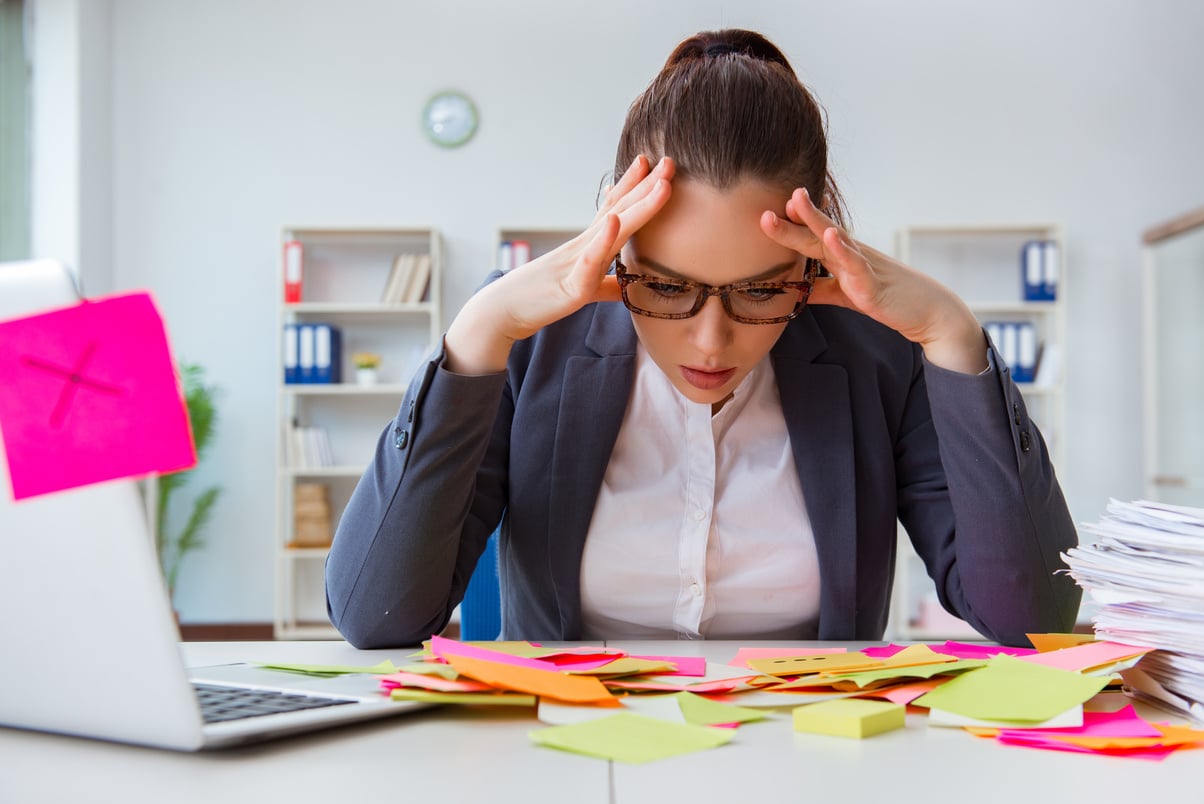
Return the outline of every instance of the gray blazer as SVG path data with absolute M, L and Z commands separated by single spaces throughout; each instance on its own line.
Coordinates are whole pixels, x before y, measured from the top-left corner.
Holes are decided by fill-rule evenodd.
M 1043 440 L 1005 366 L 974 377 L 926 364 L 919 347 L 867 317 L 843 308 L 814 305 L 787 326 L 771 354 L 794 456 L 814 534 L 822 580 L 818 637 L 827 640 L 880 640 L 888 617 L 899 521 L 933 577 L 942 604 L 991 640 L 1026 645 L 1024 633 L 1069 631 L 1075 620 L 1081 591 L 1061 569 L 1060 553 L 1078 542 Z M 416 644 L 442 630 L 460 600 L 487 539 L 499 524 L 503 639 L 562 640 L 581 639 L 580 562 L 593 509 L 633 386 L 637 340 L 628 310 L 616 302 L 588 306 L 514 346 L 505 374 L 463 377 L 444 370 L 441 350 L 417 373 L 343 514 L 326 566 L 327 606 L 332 621 L 350 643 L 361 648 Z

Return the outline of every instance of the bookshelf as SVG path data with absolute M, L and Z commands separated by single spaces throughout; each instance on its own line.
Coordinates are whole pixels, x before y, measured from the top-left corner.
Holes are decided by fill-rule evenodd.
M 278 249 L 280 268 L 278 410 L 275 638 L 280 639 L 327 639 L 339 636 L 326 617 L 323 568 L 333 530 L 373 452 L 381 429 L 395 415 L 412 372 L 442 333 L 442 239 L 436 228 L 291 226 L 281 229 Z M 303 348 L 295 333 L 304 328 L 325 325 L 338 331 L 337 341 L 329 350 L 335 381 L 304 380 L 302 364 L 322 362 L 323 348 Z M 380 359 L 374 383 L 360 384 L 352 359 L 355 353 L 374 353 Z M 300 244 L 300 288 L 289 288 L 293 263 L 293 244 Z M 408 269 L 421 285 L 399 290 L 394 277 Z M 422 260 L 427 267 L 413 273 Z M 316 364 L 317 380 L 324 377 Z
M 1046 440 L 1056 469 L 1062 467 L 1065 453 L 1066 277 L 1063 227 L 1055 223 L 920 225 L 903 227 L 896 235 L 896 256 L 906 264 L 932 276 L 957 292 L 991 333 L 1006 358 L 1018 361 L 1017 349 L 1006 349 L 999 334 L 1010 329 L 1012 339 L 1023 327 L 1036 343 L 1036 360 L 1031 380 L 1017 382 L 1029 411 Z M 945 612 L 936 599 L 935 587 L 901 527 L 892 612 L 887 637 L 898 640 L 978 639 L 982 638 L 966 623 Z M 1028 301 L 1025 297 L 1049 295 L 1025 289 L 1025 252 L 1031 243 L 1050 244 L 1051 250 L 1043 253 L 1055 291 L 1054 297 Z M 1014 377 L 1024 376 L 1013 364 Z

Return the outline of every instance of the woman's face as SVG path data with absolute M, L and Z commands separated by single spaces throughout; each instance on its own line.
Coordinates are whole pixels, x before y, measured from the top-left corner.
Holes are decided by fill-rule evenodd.
M 802 278 L 803 257 L 769 239 L 760 228 L 759 219 L 767 208 L 784 217 L 787 195 L 755 180 L 746 179 L 724 191 L 692 179 L 675 179 L 667 205 L 627 243 L 621 256 L 630 273 L 691 280 L 716 287 L 747 280 L 782 281 Z M 750 371 L 770 350 L 787 324 L 742 324 L 729 318 L 719 297 L 711 296 L 694 317 L 676 321 L 631 314 L 639 338 L 656 364 L 683 395 L 694 402 L 721 405 Z

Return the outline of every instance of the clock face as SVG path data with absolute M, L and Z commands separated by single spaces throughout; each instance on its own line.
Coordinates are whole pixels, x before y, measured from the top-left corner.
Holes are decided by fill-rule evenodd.
M 462 145 L 469 141 L 474 134 L 478 124 L 477 110 L 470 98 L 460 92 L 444 91 L 433 96 L 427 103 L 423 111 L 423 126 L 429 138 L 435 143 L 445 147 L 453 147 Z

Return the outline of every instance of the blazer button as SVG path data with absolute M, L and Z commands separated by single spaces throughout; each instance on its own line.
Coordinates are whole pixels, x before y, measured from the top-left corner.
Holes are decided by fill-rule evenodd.
M 396 427 L 394 432 L 395 438 L 395 445 L 398 450 L 405 449 L 408 444 L 409 436 L 408 431 L 399 427 Z
M 1020 444 L 1022 451 L 1026 453 L 1031 450 L 1031 438 L 1029 432 L 1026 430 L 1020 432 Z

